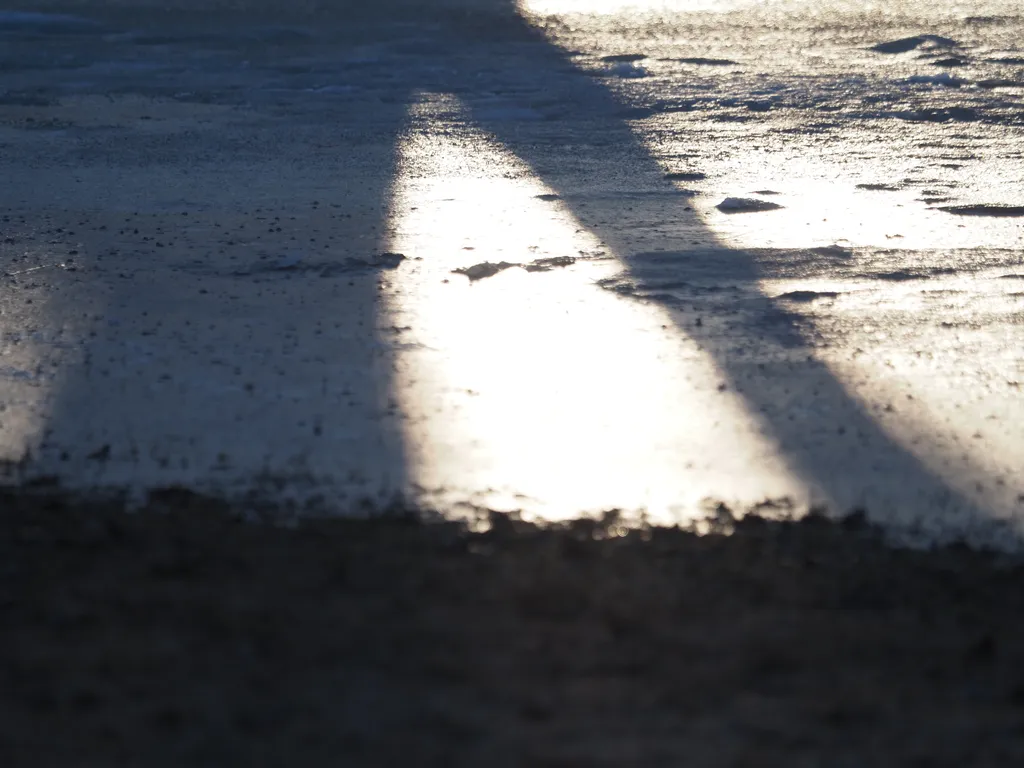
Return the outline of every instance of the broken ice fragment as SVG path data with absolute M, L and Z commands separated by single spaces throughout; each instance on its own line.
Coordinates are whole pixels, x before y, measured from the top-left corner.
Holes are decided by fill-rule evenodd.
M 782 208 L 779 204 L 765 200 L 746 198 L 742 198 L 728 197 L 715 207 L 719 210 L 726 213 L 758 212 L 774 210 Z
M 828 291 L 795 290 L 781 294 L 776 298 L 796 302 L 811 302 L 818 299 L 835 298 L 838 296 L 838 292 Z
M 461 274 L 467 277 L 471 282 L 489 277 L 507 269 L 521 265 L 502 261 L 497 263 L 485 262 L 480 263 L 464 268 L 460 268 L 452 270 L 454 273 Z
M 1016 206 L 1001 204 L 979 204 L 975 205 L 947 206 L 938 209 L 955 215 L 970 216 L 1009 217 L 1024 217 L 1024 206 Z
M 936 35 L 927 34 L 908 37 L 877 44 L 871 47 L 872 51 L 888 54 L 894 54 L 907 52 L 925 46 L 931 49 L 940 48 L 953 48 L 959 46 L 958 41 Z
M 643 54 L 615 54 L 611 55 L 603 56 L 601 60 L 610 63 L 631 63 L 643 60 L 647 58 L 647 56 Z
M 688 58 L 679 58 L 674 60 L 678 62 L 682 63 L 700 66 L 729 66 L 736 65 L 739 63 L 730 59 L 697 57 L 690 57 Z
M 969 83 L 969 81 L 956 77 L 947 72 L 943 72 L 933 75 L 918 75 L 907 78 L 905 82 L 912 84 L 923 84 L 938 85 L 947 87 L 958 88 Z
M 664 179 L 674 181 L 698 181 L 706 179 L 706 174 L 699 172 L 669 172 L 664 175 Z
M 374 257 L 371 261 L 372 266 L 388 269 L 393 269 L 399 266 L 406 258 L 404 254 L 393 252 L 384 252 Z
M 527 272 L 531 272 L 548 271 L 554 268 L 569 266 L 575 263 L 575 257 L 563 256 L 561 257 L 551 257 L 541 258 L 523 266 Z
M 606 70 L 606 75 L 629 79 L 634 79 L 643 78 L 648 76 L 647 70 L 640 66 L 626 62 L 622 62 L 613 65 Z

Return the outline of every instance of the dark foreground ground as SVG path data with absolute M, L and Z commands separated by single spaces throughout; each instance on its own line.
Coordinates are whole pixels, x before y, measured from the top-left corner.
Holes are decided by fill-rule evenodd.
M 7 766 L 281 766 L 435 765 L 500 766 L 678 765 L 695 766 L 1024 766 L 1024 567 L 958 548 L 929 553 L 891 550 L 863 524 L 744 522 L 731 537 L 658 529 L 607 538 L 605 526 L 585 523 L 545 531 L 504 519 L 485 535 L 393 516 L 377 521 L 315 521 L 291 528 L 241 522 L 221 505 L 182 493 L 162 493 L 141 513 L 21 491 L 0 496 L 0 764 Z

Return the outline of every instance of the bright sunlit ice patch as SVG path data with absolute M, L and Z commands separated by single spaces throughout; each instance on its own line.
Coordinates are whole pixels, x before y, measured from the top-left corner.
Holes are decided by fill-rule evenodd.
M 705 129 L 727 153 L 704 158 L 701 169 L 708 175 L 697 204 L 707 229 L 728 246 L 744 248 L 807 248 L 840 243 L 849 247 L 877 247 L 911 249 L 958 248 L 1019 248 L 1021 243 L 1020 218 L 954 216 L 944 206 L 977 202 L 1014 202 L 1019 198 L 1020 166 L 1000 160 L 1000 151 L 981 152 L 953 170 L 940 165 L 948 160 L 915 147 L 921 143 L 957 140 L 954 126 L 929 126 L 927 131 L 903 124 L 876 135 L 849 127 L 835 131 L 826 145 L 795 133 L 782 142 L 763 138 L 752 128 L 747 136 L 713 126 Z M 759 212 L 721 210 L 718 206 L 728 198 L 763 202 L 777 207 Z M 1013 139 L 1000 129 L 986 129 L 986 143 L 1008 147 Z M 689 134 L 683 133 L 676 151 L 690 151 Z
M 889 436 L 945 482 L 994 518 L 1019 519 L 1021 487 L 1012 460 L 1022 449 L 1017 392 L 1021 338 L 1016 284 L 1005 277 L 1018 273 L 1015 253 L 1021 242 L 1021 224 L 1014 218 L 956 216 L 923 200 L 921 186 L 897 180 L 923 174 L 915 158 L 847 160 L 839 171 L 836 164 L 844 149 L 838 140 L 830 153 L 742 154 L 713 171 L 718 189 L 710 190 L 701 216 L 718 241 L 734 249 L 762 249 L 772 254 L 759 285 L 766 297 L 782 297 L 780 307 L 804 319 L 814 354 Z M 930 184 L 957 184 L 949 194 L 1015 200 L 1014 174 L 1001 172 L 998 163 L 980 163 L 976 170 Z M 753 213 L 729 213 L 713 206 L 727 196 L 769 201 L 782 207 Z M 806 248 L 822 253 L 817 262 L 786 278 L 771 276 L 775 264 L 782 268 Z
M 612 253 L 575 222 L 557 198 L 516 159 L 467 126 L 436 125 L 433 115 L 440 104 L 451 114 L 451 100 L 436 97 L 416 107 L 412 130 L 403 142 L 391 213 L 394 232 L 390 247 L 411 259 L 395 275 L 382 325 L 396 329 L 395 395 L 405 419 L 405 439 L 414 483 L 443 510 L 465 503 L 557 519 L 612 508 L 643 510 L 659 520 L 687 518 L 700 510 L 702 500 L 710 496 L 742 508 L 768 497 L 804 498 L 806 491 L 789 475 L 758 423 L 729 391 L 720 391 L 721 377 L 695 341 L 681 336 L 661 309 L 619 298 L 593 284 L 620 268 Z M 476 281 L 451 270 L 504 262 L 517 265 Z M 533 272 L 525 267 L 568 256 L 576 263 Z
M 0 462 L 15 464 L 36 453 L 44 434 L 54 395 L 59 389 L 58 363 L 66 345 L 59 329 L 53 328 L 56 309 L 48 296 L 37 294 L 35 300 L 26 303 L 18 291 L 9 291 L 7 296 L 0 296 Z M 8 277 L 26 279 L 45 270 L 57 271 L 65 266 L 60 255 L 45 247 L 29 250 L 20 250 L 21 261 L 17 266 L 11 257 L 14 249 L 0 246 L 0 256 L 7 257 Z
M 907 249 L 936 248 L 1012 248 L 1020 246 L 1020 222 L 1009 219 L 964 219 L 922 202 L 919 190 L 875 191 L 856 187 L 855 177 L 835 177 L 824 160 L 807 159 L 800 165 L 786 166 L 784 175 L 780 169 L 766 168 L 763 177 L 786 176 L 786 182 L 758 183 L 756 179 L 741 177 L 708 197 L 703 215 L 706 225 L 722 243 L 741 248 L 803 248 L 829 246 L 838 243 L 848 247 L 883 247 Z M 731 196 L 779 204 L 781 209 L 758 213 L 730 213 L 717 210 L 714 205 Z M 768 185 L 773 195 L 760 194 L 759 189 Z

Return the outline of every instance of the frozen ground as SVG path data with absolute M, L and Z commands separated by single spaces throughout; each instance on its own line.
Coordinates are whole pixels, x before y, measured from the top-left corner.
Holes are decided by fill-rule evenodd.
M 1016 766 L 1024 759 L 1024 567 L 964 549 L 917 551 L 885 547 L 865 524 L 769 523 L 748 516 L 731 536 L 697 535 L 677 529 L 620 530 L 615 518 L 541 530 L 499 518 L 487 533 L 469 534 L 449 525 L 418 525 L 396 518 L 307 520 L 294 529 L 241 523 L 218 504 L 180 492 L 153 494 L 151 509 L 131 515 L 95 503 L 3 491 L 0 495 L 0 612 L 0 758 L 5 766 L 399 766 L 694 766 L 698 768 Z
M 1014 3 L 692 2 L 634 4 L 536 0 L 520 14 L 499 0 L 337 2 L 261 0 L 26 0 L 0 22 L 0 458 L 0 765 L 737 766 L 1006 766 L 1022 764 L 1024 567 L 1019 557 L 952 548 L 891 549 L 864 517 L 773 523 L 818 503 L 836 515 L 860 507 L 890 535 L 920 543 L 959 538 L 1019 551 L 1022 516 L 1022 311 L 1021 12 Z M 472 522 L 419 524 L 390 504 L 396 495 Z M 573 520 L 539 528 L 486 509 Z M 636 524 L 635 512 L 665 523 L 699 520 L 698 532 Z M 342 516 L 282 520 L 289 503 Z M 137 514 L 98 492 L 127 490 Z M 616 507 L 598 521 L 574 518 Z
M 838 514 L 860 508 L 901 536 L 930 540 L 962 536 L 1013 549 L 1024 521 L 1024 366 L 1021 125 L 1024 120 L 1024 17 L 1016 3 L 803 3 L 580 3 L 539 0 L 518 10 L 496 0 L 433 5 L 379 1 L 368 7 L 300 2 L 286 18 L 269 3 L 246 3 L 250 13 L 142 13 L 144 3 L 36 2 L 0 16 L 0 261 L 0 445 L 10 480 L 144 492 L 167 485 L 345 509 L 402 496 L 455 515 L 493 507 L 556 519 L 616 507 L 668 521 L 688 520 L 719 504 L 785 515 L 817 503 Z

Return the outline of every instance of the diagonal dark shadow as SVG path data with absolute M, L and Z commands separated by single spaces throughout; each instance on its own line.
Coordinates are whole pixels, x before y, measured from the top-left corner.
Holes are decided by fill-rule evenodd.
M 108 16 L 102 24 L 63 21 L 54 29 L 46 16 L 9 23 L 9 40 L 35 52 L 25 65 L 4 72 L 5 85 L 31 92 L 42 108 L 67 107 L 66 141 L 56 146 L 41 132 L 31 133 L 8 163 L 35 183 L 8 188 L 6 201 L 39 231 L 18 233 L 27 238 L 59 234 L 78 257 L 78 273 L 57 279 L 51 287 L 47 324 L 68 330 L 45 434 L 31 452 L 30 474 L 84 485 L 141 490 L 173 485 L 310 500 L 327 493 L 334 503 L 386 502 L 404 486 L 406 471 L 400 425 L 391 400 L 391 333 L 379 326 L 379 295 L 396 259 L 384 253 L 382 228 L 395 170 L 394 140 L 402 132 L 407 95 L 377 102 L 366 120 L 352 121 L 346 107 L 307 89 L 319 38 L 310 31 L 233 13 L 224 19 L 201 14 Z
M 528 21 L 495 4 L 495 12 L 503 10 L 503 46 L 491 46 L 490 59 L 464 56 L 448 88 L 464 98 L 476 123 L 528 164 L 541 180 L 556 191 L 576 219 L 611 248 L 625 266 L 626 276 L 617 286 L 639 289 L 632 292 L 669 306 L 680 330 L 700 342 L 733 390 L 741 393 L 751 414 L 761 420 L 792 468 L 834 512 L 867 507 L 870 513 L 908 527 L 970 529 L 985 513 L 889 436 L 866 408 L 825 365 L 814 360 L 806 319 L 762 292 L 757 281 L 768 276 L 754 255 L 718 245 L 688 205 L 688 197 L 676 187 L 627 122 L 630 110 L 593 76 L 576 70 L 564 52 L 550 43 Z M 494 116 L 493 97 L 543 112 L 543 119 Z M 656 231 L 659 251 L 645 250 L 637 233 Z M 476 31 L 470 26 L 461 50 L 473 49 Z M 487 99 L 473 98 L 483 90 Z

